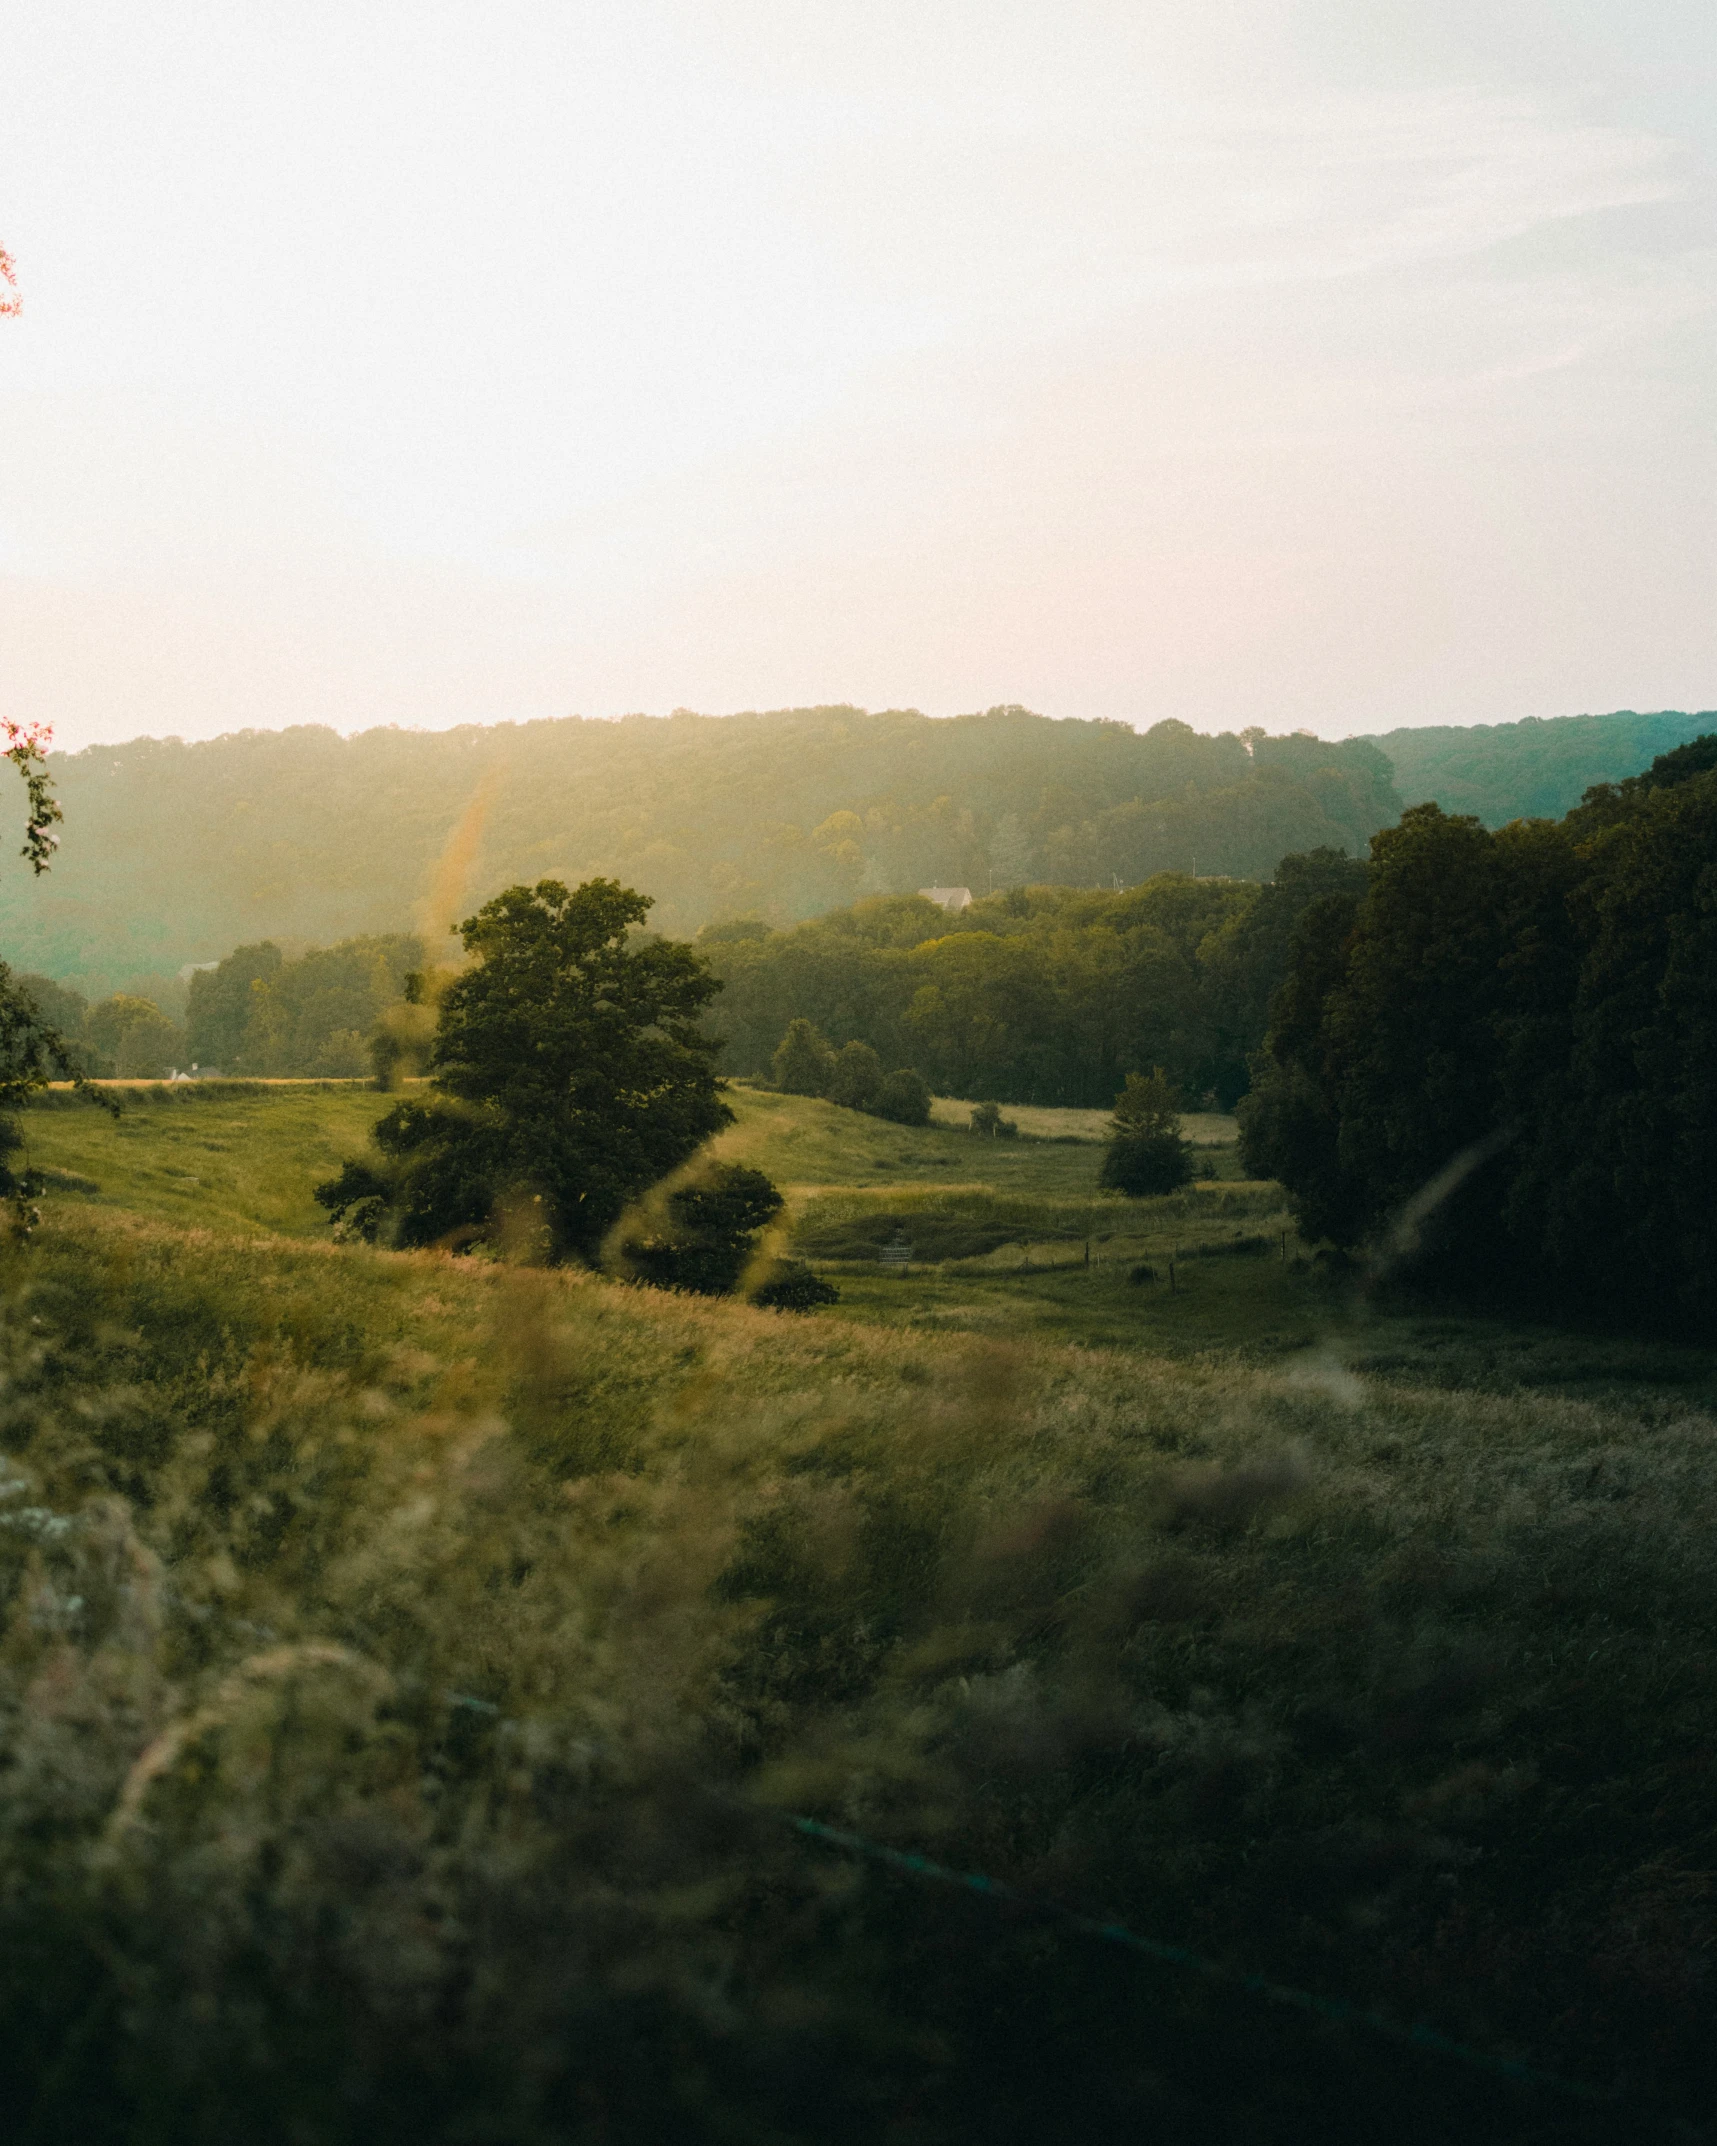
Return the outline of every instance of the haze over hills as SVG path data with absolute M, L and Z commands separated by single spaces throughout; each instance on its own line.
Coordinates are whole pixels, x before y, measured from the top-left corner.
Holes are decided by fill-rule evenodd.
M 1370 739 L 1391 758 L 1397 788 L 1407 805 L 1433 799 L 1450 813 L 1471 813 L 1493 829 L 1517 818 L 1557 818 L 1573 808 L 1589 786 L 1639 774 L 1656 756 L 1717 727 L 1717 711 L 1619 713 L 1547 719 L 1528 718 L 1513 724 L 1401 728 Z
M 267 938 L 295 947 L 417 926 L 439 865 L 446 903 L 467 908 L 512 881 L 612 875 L 655 896 L 654 925 L 677 935 L 724 917 L 756 915 L 778 924 L 814 916 L 863 896 L 946 882 L 985 890 L 1032 881 L 1112 888 L 1167 870 L 1262 878 L 1285 853 L 1327 846 L 1361 855 L 1371 834 L 1426 795 L 1491 820 L 1562 810 L 1591 781 L 1624 777 L 1717 717 L 1623 715 L 1324 742 L 1306 733 L 1201 735 L 1172 720 L 1141 733 L 1117 722 L 1051 721 L 1013 706 L 951 720 L 838 706 L 730 716 L 562 720 L 423 733 L 381 728 L 347 738 L 323 728 L 241 732 L 204 743 L 143 739 L 54 758 L 67 829 L 55 871 L 39 883 L 15 873 L 0 883 L 0 944 L 15 969 L 43 972 L 93 994 Z

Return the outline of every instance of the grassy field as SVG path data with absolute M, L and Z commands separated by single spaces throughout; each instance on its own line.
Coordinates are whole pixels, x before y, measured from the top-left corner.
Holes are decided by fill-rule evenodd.
M 310 1190 L 363 1150 L 384 1102 L 367 1082 L 102 1084 L 102 1092 L 121 1100 L 118 1119 L 59 1090 L 23 1115 L 24 1159 L 50 1175 L 50 1199 L 72 1199 L 213 1229 L 301 1236 L 326 1235 L 326 1218 Z
M 1111 1115 L 1105 1110 L 1008 1105 L 1002 1111 L 1028 1138 L 1100 1142 L 1107 1137 Z M 1238 1136 L 1237 1121 L 1230 1115 L 1215 1113 L 1186 1113 L 1182 1119 L 1182 1136 L 1199 1149 L 1231 1148 Z M 969 1129 L 972 1102 L 937 1096 L 932 1105 L 932 1122 L 963 1130 Z
M 24 1117 L 29 1158 L 40 1167 L 94 1181 L 102 1202 L 170 1218 L 304 1236 L 324 1226 L 308 1187 L 360 1152 L 385 1103 L 366 1082 L 101 1084 L 124 1105 L 118 1121 L 58 1090 Z M 791 1193 L 854 1186 L 974 1186 L 1001 1193 L 1078 1198 L 1095 1189 L 1098 1159 L 1094 1146 L 1049 1140 L 989 1141 L 940 1123 L 927 1128 L 900 1127 L 810 1100 L 736 1086 L 729 1091 L 737 1123 L 715 1143 L 715 1153 L 761 1167 Z M 1088 1113 L 1041 1113 L 1046 1118 Z
M 1346 1367 L 1359 1376 L 1506 1393 L 1530 1388 L 1614 1400 L 1666 1391 L 1717 1403 L 1717 1359 L 1708 1352 L 1563 1332 L 1465 1313 L 1392 1308 L 1323 1275 L 1306 1261 L 1274 1188 L 1223 1176 L 1161 1201 L 1127 1201 L 1096 1193 L 1096 1148 L 1067 1140 L 986 1141 L 953 1127 L 900 1128 L 816 1101 L 734 1087 L 735 1124 L 714 1143 L 715 1153 L 761 1167 L 789 1192 L 791 1243 L 842 1290 L 836 1319 L 917 1331 L 1039 1339 L 1102 1349 Z M 326 1240 L 326 1222 L 309 1189 L 362 1149 L 383 1101 L 366 1084 L 279 1082 L 133 1090 L 119 1122 L 60 1095 L 23 1116 L 29 1158 L 51 1173 L 48 1213 L 94 1208 L 221 1232 Z M 904 1270 L 878 1264 L 875 1251 L 904 1237 L 913 1254 Z
M 361 1147 L 381 1099 L 358 1087 L 231 1087 L 140 1098 L 118 1123 L 56 1102 L 26 1116 L 32 1158 L 62 1175 L 37 1236 L 0 1257 L 0 2070 L 37 2094 L 37 2140 L 551 2142 L 662 2136 L 721 2146 L 1106 2146 L 1148 2135 L 1229 2142 L 1695 2140 L 1717 2084 L 1708 2030 L 1717 1595 L 1717 1368 L 1709 1356 L 1377 1304 L 1283 1244 L 1275 1189 L 1219 1178 L 1158 1202 L 1095 1201 L 1089 1142 L 986 1143 L 742 1089 L 721 1146 L 793 1187 L 793 1227 L 844 1295 L 812 1319 L 660 1294 L 595 1276 L 329 1244 L 307 1187 Z M 1524 2087 L 1127 1957 L 1050 1924 L 813 1849 L 783 1811 L 974 1870 L 1265 1976 L 1617 2091 L 1594 2104 Z M 916 1248 L 904 1270 L 860 1255 L 905 1230 Z
M 795 1318 L 560 1274 L 204 1230 L 69 1199 L 0 1270 L 12 1298 L 0 1536 L 0 2071 L 53 2082 L 54 2139 L 683 2139 L 1093 2146 L 1150 2136 L 1252 2140 L 1668 2140 L 1660 2106 L 1696 2116 L 1717 2083 L 1707 2028 L 1717 1449 L 1711 1418 L 1647 1377 L 1609 1400 L 1367 1377 L 1315 1350 L 1275 1365 L 1060 1344 L 1046 1326 L 951 1334 L 922 1319 Z M 1310 2020 L 813 1849 L 770 1816 L 786 1809 L 997 1877 L 1248 1969 L 1611 2087 L 1622 2099 L 1586 2106 Z M 122 2133 L 91 2118 L 96 2093 L 143 2113 Z M 301 1104 L 252 1103 L 257 1140 Z

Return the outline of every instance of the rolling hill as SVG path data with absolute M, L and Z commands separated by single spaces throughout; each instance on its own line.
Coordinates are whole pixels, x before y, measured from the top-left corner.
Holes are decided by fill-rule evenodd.
M 1634 774 L 1656 754 L 1717 723 L 1713 715 L 1615 715 L 1392 733 L 1335 743 L 1253 729 L 1208 737 L 1170 720 L 1141 733 L 1117 722 L 1051 721 L 1014 706 L 947 720 L 837 706 L 730 716 L 560 720 L 423 733 L 384 728 L 345 737 L 319 727 L 243 732 L 201 743 L 146 738 L 53 758 L 66 816 L 64 850 L 47 879 L 0 875 L 0 946 L 14 969 L 44 973 L 93 995 L 271 938 L 289 950 L 442 921 L 514 881 L 612 875 L 653 895 L 657 927 L 681 936 L 719 919 L 754 915 L 778 926 L 822 914 L 863 896 L 943 883 L 983 892 L 1033 881 L 1105 889 L 1167 870 L 1263 879 L 1283 854 L 1326 846 L 1361 854 L 1371 834 L 1423 797 L 1496 823 L 1518 815 L 1561 813 L 1589 783 Z

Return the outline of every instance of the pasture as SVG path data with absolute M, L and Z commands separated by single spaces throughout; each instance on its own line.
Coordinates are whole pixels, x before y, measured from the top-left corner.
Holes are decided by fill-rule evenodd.
M 1275 1187 L 1239 1180 L 1231 1147 L 1214 1151 L 1221 1174 L 1162 1200 L 1131 1201 L 1097 1192 L 1098 1143 L 1082 1135 L 1000 1141 L 974 1137 L 959 1121 L 900 1128 L 822 1102 L 732 1086 L 736 1123 L 711 1143 L 714 1155 L 763 1168 L 789 1195 L 784 1240 L 842 1290 L 834 1319 L 912 1331 L 1007 1336 L 1179 1357 L 1348 1364 L 1365 1376 L 1503 1392 L 1537 1388 L 1609 1398 L 1666 1391 L 1717 1401 L 1717 1358 L 1710 1352 L 1396 1303 L 1324 1273 L 1306 1259 Z M 325 1243 L 328 1226 L 309 1189 L 362 1150 L 385 1100 L 364 1082 L 281 1082 L 129 1087 L 118 1122 L 58 1090 L 22 1116 L 27 1158 L 49 1173 L 48 1216 L 102 1209 L 250 1239 L 271 1236 Z M 905 1265 L 883 1265 L 877 1253 L 905 1241 Z M 1046 1121 L 1086 1115 L 1038 1112 Z
M 743 1091 L 724 1143 L 794 1186 L 792 1227 L 844 1295 L 808 1318 L 484 1260 L 330 1244 L 306 1186 L 360 1146 L 381 1099 L 355 1087 L 232 1088 L 139 1099 L 119 1123 L 56 1104 L 27 1114 L 32 1157 L 63 1175 L 34 1239 L 0 1252 L 9 1401 L 0 1512 L 0 1716 L 13 1725 L 0 1785 L 0 2067 L 51 2084 L 52 2139 L 94 2137 L 81 2107 L 140 2111 L 129 2137 L 367 2140 L 387 2127 L 338 2080 L 376 2047 L 436 2087 L 418 2136 L 618 2137 L 1087 2146 L 1143 2136 L 1570 2142 L 1681 2138 L 1715 2091 L 1706 1994 L 1717 1472 L 1709 1357 L 1372 1303 L 1282 1243 L 1275 1188 L 1216 1179 L 1159 1202 L 1095 1202 L 1091 1143 L 989 1143 Z M 1105 1951 L 1074 1932 L 817 1850 L 785 1814 L 992 1877 L 1228 1964 L 1599 2088 L 1588 2103 Z M 870 1256 L 884 1227 L 942 1255 L 893 1268 Z

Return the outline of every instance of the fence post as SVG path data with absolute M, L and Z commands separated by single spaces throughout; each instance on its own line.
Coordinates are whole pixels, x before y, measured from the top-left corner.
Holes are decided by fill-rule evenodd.
M 1168 1272 L 1172 1296 L 1176 1292 L 1175 1263 L 1171 1256 L 1168 1263 Z

